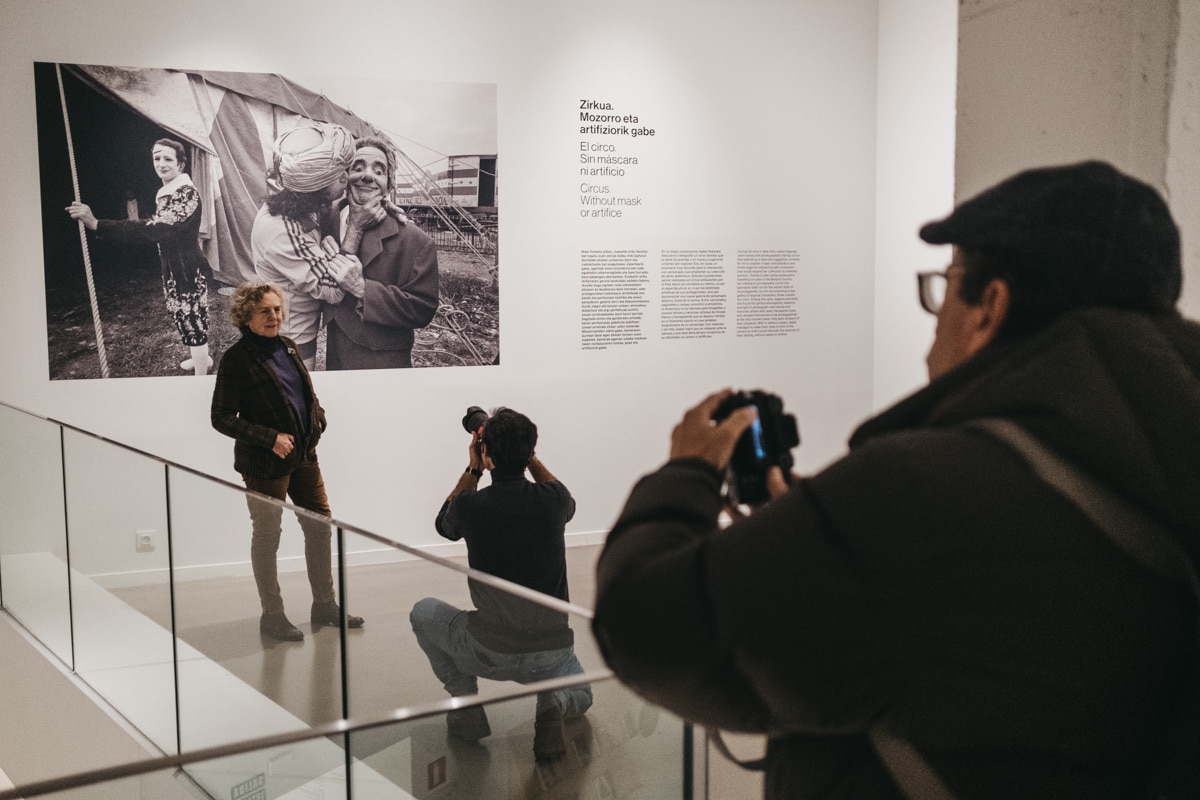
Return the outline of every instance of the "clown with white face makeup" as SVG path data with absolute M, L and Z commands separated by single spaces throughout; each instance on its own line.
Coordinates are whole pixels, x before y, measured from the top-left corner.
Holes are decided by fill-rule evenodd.
M 67 213 L 101 238 L 125 242 L 150 242 L 155 244 L 159 253 L 166 306 L 182 342 L 190 350 L 190 357 L 180 363 L 180 367 L 199 376 L 206 375 L 212 364 L 208 346 L 208 304 L 207 281 L 209 266 L 201 250 L 198 237 L 202 219 L 200 195 L 186 171 L 187 165 L 186 149 L 182 143 L 172 139 L 162 138 L 154 143 L 151 152 L 152 167 L 163 185 L 156 193 L 154 214 L 150 218 L 114 220 L 97 219 L 89 205 L 76 201 L 66 208 Z
M 364 206 L 370 203 L 378 203 L 385 199 L 390 185 L 390 173 L 391 169 L 387 153 L 384 149 L 368 145 L 360 145 L 357 149 L 349 171 L 347 189 L 352 202 Z
M 437 253 L 432 239 L 407 219 L 390 200 L 395 170 L 393 150 L 386 141 L 373 137 L 358 138 L 347 172 L 346 207 L 342 212 L 341 251 L 358 257 L 339 281 L 344 297 L 327 307 L 328 331 L 327 369 L 410 368 L 415 329 L 427 326 L 437 311 L 439 292 Z

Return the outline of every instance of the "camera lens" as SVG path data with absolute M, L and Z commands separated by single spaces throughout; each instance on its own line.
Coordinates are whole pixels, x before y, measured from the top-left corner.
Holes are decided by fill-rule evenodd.
M 463 429 L 470 433 L 475 433 L 481 429 L 489 417 L 488 413 L 478 406 L 471 406 L 467 410 L 462 420 Z

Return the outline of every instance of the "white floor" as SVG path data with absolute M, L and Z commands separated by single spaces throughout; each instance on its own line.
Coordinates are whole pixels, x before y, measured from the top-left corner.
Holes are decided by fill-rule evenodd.
M 179 717 L 189 720 L 184 751 L 306 729 L 307 724 L 182 640 L 174 641 L 171 633 L 88 578 L 75 573 L 71 583 L 74 618 L 76 674 L 134 728 L 163 752 L 176 752 L 176 681 L 190 690 L 178 693 Z M 327 739 L 319 739 L 292 746 L 225 759 L 217 766 L 202 765 L 188 769 L 193 778 L 215 797 L 231 796 L 232 788 L 258 775 L 269 776 L 277 786 L 292 784 L 297 797 L 310 797 L 308 784 L 344 783 L 345 750 Z M 47 552 L 6 556 L 9 575 L 21 575 L 23 585 L 5 587 L 10 597 L 28 597 L 34 587 L 51 585 L 65 570 L 61 561 Z M 355 795 L 374 800 L 413 800 L 411 796 L 364 766 L 355 772 L 360 785 Z M 280 753 L 299 767 L 289 774 L 279 768 Z M 26 618 L 23 623 L 35 631 L 47 621 Z M 178 660 L 178 674 L 173 667 L 173 654 Z M 271 796 L 288 798 L 288 792 Z
M 475 746 L 449 740 L 440 716 L 365 732 L 351 741 L 357 797 L 405 800 L 416 797 L 508 798 L 588 796 L 664 800 L 680 796 L 680 722 L 635 698 L 614 681 L 596 685 L 596 703 L 583 722 L 568 729 L 569 755 L 554 766 L 536 765 L 532 757 L 532 697 L 509 700 L 488 707 L 494 734 Z M 186 720 L 184 750 L 307 727 L 340 717 L 340 639 L 337 630 L 302 627 L 307 637 L 301 644 L 266 644 L 259 638 L 253 581 L 245 577 L 202 581 L 176 587 L 174 616 L 178 630 L 180 720 Z M 159 608 L 162 587 L 106 589 L 77 575 L 73 585 L 77 675 L 115 706 L 160 749 L 175 753 L 175 676 L 171 668 L 172 642 Z M 428 594 L 465 599 L 465 579 L 458 575 L 450 588 L 445 570 L 413 565 L 354 568 L 348 593 L 351 610 L 368 618 L 367 628 L 353 633 L 350 644 L 351 716 L 445 698 L 408 629 L 407 612 L 415 600 Z M 231 797 L 261 782 L 272 797 L 308 798 L 342 785 L 346 751 L 323 739 L 188 770 L 213 797 Z M 25 576 L 28 591 L 49 586 L 62 564 L 44 553 L 5 573 Z M 304 573 L 285 573 L 280 576 L 289 609 L 308 607 Z M 585 553 L 572 568 L 572 596 L 591 598 L 591 559 Z M 586 670 L 603 666 L 584 627 L 577 631 L 577 650 Z M 8 769 L 21 782 L 42 778 L 25 764 Z M 19 597 L 19 588 L 9 583 L 5 597 Z M 491 692 L 508 685 L 484 684 L 480 689 Z M 2 750 L 0 765 L 9 766 Z

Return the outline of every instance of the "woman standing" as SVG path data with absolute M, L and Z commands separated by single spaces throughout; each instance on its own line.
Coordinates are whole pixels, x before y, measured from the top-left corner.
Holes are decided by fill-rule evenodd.
M 281 500 L 289 497 L 295 505 L 328 517 L 330 510 L 315 448 L 326 425 L 326 418 L 294 341 L 278 334 L 285 314 L 280 289 L 267 282 L 253 282 L 240 285 L 230 300 L 230 320 L 242 331 L 242 337 L 225 352 L 218 367 L 211 409 L 211 423 L 216 430 L 235 439 L 234 465 L 250 491 Z M 301 641 L 304 634 L 287 619 L 277 576 L 277 554 L 281 533 L 282 507 L 246 494 L 252 522 L 251 561 L 262 605 L 261 634 L 280 641 Z M 313 626 L 340 626 L 341 612 L 335 600 L 331 558 L 331 531 L 328 522 L 297 513 L 305 541 L 305 556 L 313 600 L 310 618 Z M 362 628 L 363 618 L 346 615 L 347 628 Z
M 102 237 L 122 241 L 147 241 L 157 244 L 162 268 L 162 279 L 167 308 L 185 346 L 190 347 L 191 357 L 180 364 L 182 369 L 192 369 L 196 375 L 206 375 L 213 362 L 208 347 L 208 304 L 206 272 L 210 269 L 199 247 L 198 236 L 201 220 L 201 199 L 185 169 L 187 165 L 183 143 L 164 137 L 156 141 L 152 149 L 153 166 L 163 185 L 157 192 L 155 214 L 148 219 L 98 220 L 88 205 L 77 201 L 66 208 L 68 214 Z

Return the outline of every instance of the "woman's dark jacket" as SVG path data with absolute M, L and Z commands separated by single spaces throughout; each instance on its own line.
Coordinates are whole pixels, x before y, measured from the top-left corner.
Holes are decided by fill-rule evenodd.
M 279 337 L 302 377 L 310 417 L 308 426 L 302 426 L 285 396 L 283 388 L 267 358 L 247 333 L 220 358 L 211 408 L 211 423 L 216 430 L 235 439 L 234 468 L 245 478 L 274 479 L 289 474 L 304 460 L 316 458 L 316 446 L 326 426 L 325 414 L 313 390 L 311 378 L 290 338 Z M 296 446 L 286 458 L 281 459 L 272 450 L 278 433 L 292 434 Z M 302 431 L 306 428 L 310 432 L 305 442 Z
M 1145 571 L 1002 442 L 965 426 L 977 418 L 1002 417 L 1018 423 L 1049 447 L 1175 534 L 1194 562 L 1200 548 L 1200 328 L 1170 313 L 1159 317 L 1097 308 L 1068 315 L 1032 338 L 990 348 L 858 428 L 847 455 L 742 521 L 718 532 L 720 474 L 697 459 L 673 461 L 637 483 L 599 559 L 594 631 L 606 659 L 619 677 L 644 696 L 695 722 L 769 735 L 767 798 L 899 798 L 866 732 L 882 720 L 915 746 L 960 800 L 1031 798 L 1116 798 L 1137 780 L 1178 699 L 1186 672 L 1195 669 L 1196 602 Z

